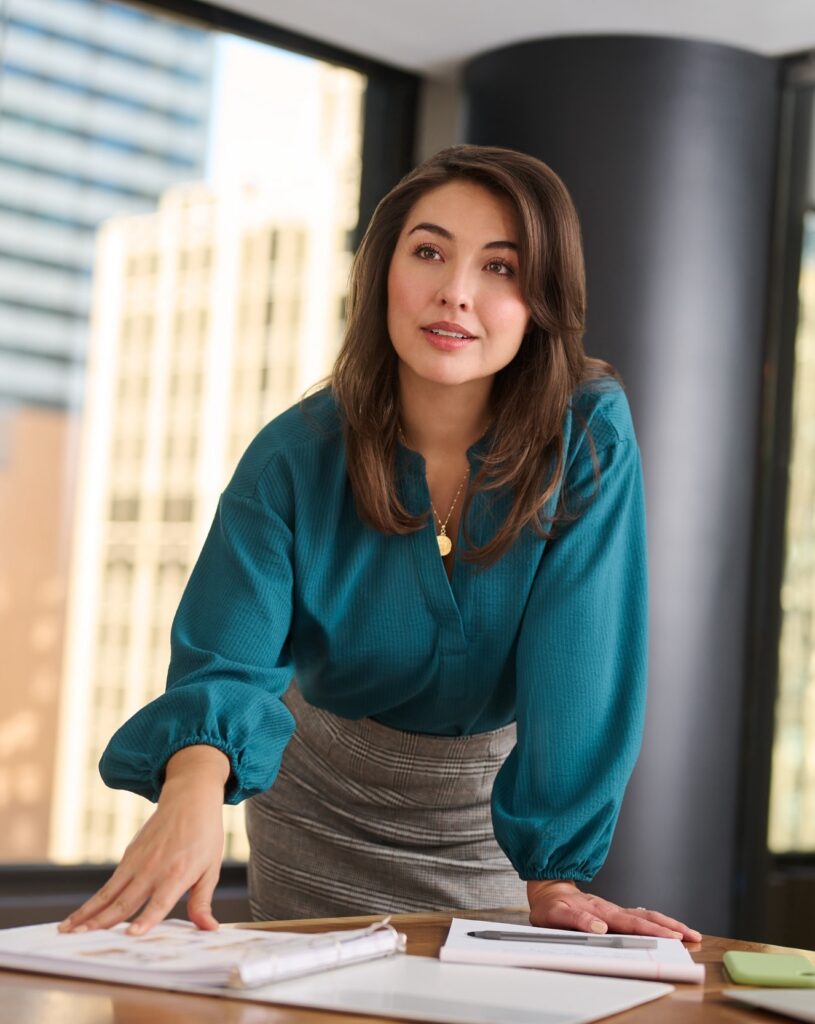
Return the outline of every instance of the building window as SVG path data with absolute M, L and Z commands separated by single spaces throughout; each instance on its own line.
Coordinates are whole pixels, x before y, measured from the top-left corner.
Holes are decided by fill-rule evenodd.
M 131 496 L 129 497 L 113 497 L 110 503 L 110 520 L 117 522 L 133 522 L 138 521 L 140 508 L 140 498 Z
M 188 522 L 193 519 L 195 503 L 193 498 L 188 496 L 182 497 L 168 497 L 164 499 L 162 507 L 162 519 L 166 522 Z

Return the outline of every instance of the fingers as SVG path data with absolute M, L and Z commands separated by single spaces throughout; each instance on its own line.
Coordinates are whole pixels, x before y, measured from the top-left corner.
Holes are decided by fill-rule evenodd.
M 141 935 L 146 933 L 168 915 L 186 890 L 186 885 L 176 877 L 172 877 L 159 884 L 146 905 L 126 930 L 126 935 Z
M 679 939 L 689 941 L 701 941 L 701 934 L 675 919 L 659 912 L 640 907 L 634 908 L 622 908 L 602 900 L 609 912 L 604 916 L 612 930 L 625 933 Z
M 674 936 L 687 941 L 698 942 L 702 940 L 701 932 L 691 928 L 678 920 L 656 911 L 652 911 L 639 907 L 625 912 L 630 916 L 635 916 L 641 920 L 647 921 L 676 933 Z M 643 934 L 656 934 L 652 933 L 640 932 Z
M 659 913 L 650 911 L 629 910 L 610 904 L 606 916 L 610 929 L 620 933 L 676 939 L 684 939 L 684 932 L 673 919 Z
M 143 907 L 142 911 L 127 930 L 127 934 L 144 934 L 167 915 L 181 898 L 189 886 L 187 873 L 178 868 L 168 871 L 161 882 L 151 879 L 149 872 L 139 872 L 134 878 L 118 870 L 99 891 L 58 926 L 60 932 L 81 932 L 112 927 L 131 918 Z M 219 864 L 206 872 L 190 889 L 191 896 L 190 917 L 198 927 L 211 930 L 219 926 L 211 911 L 211 900 L 219 875 Z
M 58 925 L 59 932 L 82 931 L 88 930 L 88 922 L 112 903 L 117 900 L 130 881 L 126 874 L 118 868 L 108 881 L 99 889 L 100 890 Z
M 83 922 L 84 930 L 106 929 L 127 920 L 142 906 L 149 894 L 149 888 L 143 883 L 138 883 L 134 880 L 107 904 Z
M 218 922 L 212 914 L 211 905 L 212 896 L 220 874 L 219 870 L 210 870 L 191 888 L 187 902 L 187 916 L 199 928 L 205 930 L 214 930 L 218 928 Z
M 641 908 L 625 908 L 574 888 L 571 892 L 554 893 L 544 890 L 531 904 L 530 923 L 539 926 L 569 929 L 602 934 L 608 931 L 619 933 L 696 941 L 701 941 L 701 933 L 662 913 Z
M 132 881 L 122 887 L 109 883 L 81 907 L 58 926 L 61 932 L 79 932 L 108 928 L 127 920 L 143 908 L 127 930 L 127 934 L 136 935 L 144 934 L 166 917 L 186 891 L 187 885 L 178 872 L 159 885 L 150 897 L 149 884 Z M 219 874 L 218 869 L 209 871 L 191 888 L 188 909 L 190 920 L 200 928 L 207 930 L 217 929 L 218 923 L 211 911 L 211 900 Z
M 114 886 L 109 883 L 59 925 L 59 932 L 82 932 L 99 929 L 106 929 L 128 920 L 143 906 L 150 895 L 150 886 L 148 882 L 132 881 Z M 174 894 L 161 917 L 165 916 L 182 896 L 185 888 L 183 883 L 171 883 L 161 892 L 162 904 Z M 151 914 L 148 927 L 152 927 L 160 919 Z M 154 906 L 159 892 L 157 889 L 149 905 Z M 136 934 L 130 927 L 129 933 Z

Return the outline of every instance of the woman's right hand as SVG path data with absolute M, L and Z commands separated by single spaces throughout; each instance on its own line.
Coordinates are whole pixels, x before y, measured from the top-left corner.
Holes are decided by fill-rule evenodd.
M 187 910 L 189 919 L 201 929 L 212 930 L 219 926 L 211 911 L 212 896 L 219 877 L 224 843 L 223 818 L 223 793 L 230 770 L 229 759 L 215 747 L 197 745 L 179 750 L 167 763 L 164 783 L 156 809 L 128 846 L 120 863 L 109 880 L 98 892 L 59 925 L 60 932 L 78 932 L 111 927 L 136 915 L 126 933 L 136 935 L 143 934 L 164 918 L 185 892 L 189 891 Z

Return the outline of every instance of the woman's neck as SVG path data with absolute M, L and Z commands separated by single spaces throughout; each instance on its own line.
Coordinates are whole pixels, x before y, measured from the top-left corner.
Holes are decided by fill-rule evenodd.
M 428 457 L 459 454 L 464 452 L 486 432 L 491 418 L 489 400 L 492 383 L 492 377 L 454 386 L 438 384 L 415 378 L 411 375 L 400 373 L 400 423 L 406 439 L 411 447 Z

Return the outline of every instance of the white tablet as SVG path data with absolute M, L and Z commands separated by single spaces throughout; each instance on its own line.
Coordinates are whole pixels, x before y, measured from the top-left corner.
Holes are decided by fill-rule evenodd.
M 725 989 L 722 994 L 735 1000 L 791 1017 L 803 1021 L 815 1023 L 815 990 L 809 989 Z

